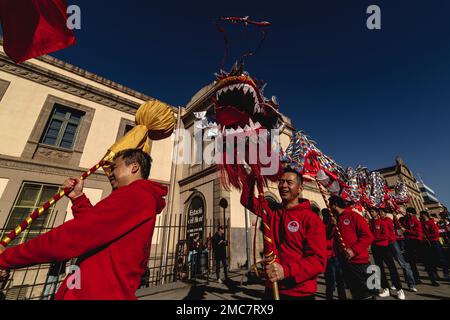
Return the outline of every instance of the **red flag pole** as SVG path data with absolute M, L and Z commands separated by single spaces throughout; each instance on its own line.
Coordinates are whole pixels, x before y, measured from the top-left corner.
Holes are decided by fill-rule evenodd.
M 40 207 L 40 208 L 36 210 L 27 218 L 21 223 L 17 227 L 1 240 L 0 245 L 6 247 L 34 222 L 40 216 L 53 205 L 61 199 L 72 191 L 72 188 L 65 188 Z M 95 172 L 101 167 L 105 165 L 105 161 L 103 160 L 89 170 L 84 173 L 79 179 L 84 180 Z

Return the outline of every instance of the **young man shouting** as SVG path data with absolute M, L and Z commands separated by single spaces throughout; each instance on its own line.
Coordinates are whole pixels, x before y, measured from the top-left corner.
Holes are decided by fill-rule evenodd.
M 273 232 L 274 244 L 278 252 L 279 263 L 274 263 L 266 267 L 267 278 L 265 300 L 273 299 L 272 290 L 272 283 L 279 282 L 280 300 L 314 300 L 317 289 L 317 276 L 325 271 L 327 259 L 325 227 L 318 215 L 313 212 L 309 201 L 301 198 L 303 189 L 303 177 L 292 169 L 285 169 L 278 186 L 279 191 L 282 201 L 281 205 L 271 207 L 265 199 L 262 205 L 269 216 L 270 225 Z M 258 215 L 263 214 L 257 210 L 260 200 L 253 196 L 254 188 L 254 181 L 250 181 L 250 194 L 242 193 L 241 202 L 246 208 Z
M 77 266 L 79 266 L 80 286 L 73 288 L 70 278 L 65 279 L 56 295 L 56 300 L 136 300 L 135 293 L 139 286 L 147 264 L 156 217 L 163 209 L 165 205 L 164 197 L 167 193 L 167 188 L 159 184 L 147 180 L 149 176 L 151 165 L 151 158 L 139 149 L 130 149 L 118 153 L 114 161 L 109 179 L 113 189 L 113 193 L 94 207 L 83 193 L 83 182 L 78 179 L 68 179 L 62 187 L 72 187 L 73 191 L 68 196 L 72 202 L 73 219 L 43 235 L 18 246 L 5 250 L 0 247 L 0 269 L 22 268 L 26 266 L 67 260 L 78 256 Z

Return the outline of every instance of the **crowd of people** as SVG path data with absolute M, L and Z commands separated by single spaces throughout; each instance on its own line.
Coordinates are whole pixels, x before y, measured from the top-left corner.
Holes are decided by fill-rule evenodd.
M 447 210 L 442 211 L 438 220 L 427 211 L 421 211 L 418 216 L 417 210 L 411 207 L 394 212 L 390 210 L 372 208 L 365 214 L 354 212 L 342 198 L 332 197 L 329 204 L 336 209 L 338 220 L 326 209 L 322 210 L 322 215 L 326 228 L 328 256 L 327 267 L 325 275 L 326 283 L 326 298 L 331 300 L 337 287 L 338 299 L 346 299 L 345 288 L 354 286 L 346 284 L 345 278 L 352 282 L 347 258 L 339 257 L 339 247 L 348 246 L 352 247 L 351 239 L 349 242 L 336 240 L 336 225 L 343 234 L 344 240 L 348 235 L 348 226 L 352 225 L 351 221 L 341 214 L 342 209 L 346 210 L 349 216 L 360 216 L 358 225 L 355 224 L 354 230 L 360 235 L 358 239 L 373 237 L 365 243 L 370 244 L 364 257 L 364 261 L 361 261 L 360 284 L 364 294 L 361 296 L 352 292 L 352 296 L 366 298 L 375 295 L 367 285 L 368 274 L 367 269 L 370 265 L 376 265 L 380 272 L 380 279 L 379 286 L 375 288 L 378 297 L 384 298 L 393 294 L 403 301 L 406 297 L 405 290 L 402 284 L 396 264 L 396 261 L 402 270 L 409 291 L 418 292 L 417 285 L 423 284 L 417 266 L 418 262 L 423 263 L 429 279 L 432 286 L 440 286 L 439 280 L 449 281 L 448 258 L 443 247 L 448 245 L 450 224 Z M 385 266 L 389 272 L 391 284 L 387 279 Z M 442 268 L 442 276 L 438 276 L 438 268 Z M 372 263 L 370 264 L 369 253 L 372 257 Z
M 252 191 L 242 193 L 241 202 L 245 207 L 259 216 L 268 214 L 277 253 L 277 261 L 266 266 L 267 289 L 264 298 L 273 299 L 273 283 L 278 283 L 280 299 L 307 300 L 315 299 L 317 292 L 317 278 L 324 273 L 326 282 L 326 299 L 334 299 L 336 288 L 338 299 L 343 300 L 350 298 L 356 300 L 385 298 L 392 295 L 401 300 L 407 299 L 406 291 L 419 292 L 417 286 L 428 280 L 422 279 L 418 270 L 418 263 L 424 264 L 431 286 L 440 286 L 439 281 L 449 281 L 448 264 L 448 255 L 443 248 L 448 246 L 450 222 L 448 211 L 444 210 L 438 219 L 425 210 L 418 214 L 413 207 L 401 208 L 396 212 L 386 209 L 372 208 L 365 212 L 359 212 L 339 195 L 328 198 L 330 210 L 325 209 L 319 214 L 313 211 L 308 200 L 302 198 L 303 184 L 303 176 L 291 168 L 286 168 L 278 186 L 282 201 L 280 205 L 267 202 L 263 197 L 254 197 Z M 403 285 L 396 263 L 403 270 L 406 286 Z M 442 268 L 442 277 L 438 273 L 438 268 Z M 352 296 L 347 297 L 347 288 Z M 388 280 L 386 268 L 390 275 Z
M 270 241 L 272 252 L 265 254 L 274 258 L 265 267 L 267 283 L 263 299 L 314 300 L 318 290 L 318 276 L 325 274 L 327 299 L 333 299 L 337 287 L 339 299 L 347 299 L 347 288 L 353 299 L 372 299 L 376 297 L 386 297 L 392 294 L 402 300 L 407 298 L 396 264 L 402 267 L 408 289 L 415 293 L 422 282 L 417 263 L 424 263 L 431 285 L 438 286 L 441 280 L 449 281 L 448 258 L 442 247 L 449 244 L 449 214 L 445 209 L 438 221 L 427 211 L 418 212 L 411 207 L 395 212 L 371 208 L 367 214 L 358 212 L 339 196 L 332 196 L 329 200 L 330 211 L 324 209 L 321 215 L 313 211 L 310 202 L 302 197 L 303 189 L 303 176 L 293 169 L 287 168 L 277 183 L 282 203 L 267 202 L 263 194 L 254 197 L 255 178 L 250 178 L 250 187 L 242 192 L 241 202 L 247 209 L 265 219 L 265 231 L 270 231 L 270 240 L 265 233 L 266 244 Z M 135 293 L 141 284 L 147 263 L 157 214 L 164 210 L 167 188 L 148 180 L 152 159 L 141 150 L 129 149 L 117 154 L 113 164 L 110 179 L 113 190 L 112 194 L 93 207 L 83 192 L 83 180 L 70 178 L 62 186 L 73 190 L 67 195 L 71 199 L 74 219 L 49 232 L 23 244 L 6 249 L 0 245 L 0 280 L 5 283 L 9 276 L 9 270 L 31 265 L 60 261 L 75 258 L 82 274 L 80 287 L 73 286 L 70 275 L 63 282 L 55 296 L 56 300 L 98 300 L 137 299 Z M 224 229 L 220 227 L 210 241 L 216 261 L 216 275 L 219 280 L 221 263 L 227 279 L 226 248 L 228 244 L 224 236 Z M 190 251 L 200 251 L 202 246 L 200 242 Z M 390 275 L 390 284 L 385 269 L 385 264 Z M 438 268 L 442 268 L 442 278 L 438 273 Z

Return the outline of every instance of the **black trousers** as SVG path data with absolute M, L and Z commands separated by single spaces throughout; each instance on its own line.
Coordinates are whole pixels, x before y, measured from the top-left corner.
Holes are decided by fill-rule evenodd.
M 344 280 L 352 295 L 353 300 L 362 300 L 369 299 L 373 298 L 373 293 L 368 287 L 367 282 L 368 276 L 367 270 L 370 264 L 361 264 L 349 263 L 342 255 L 339 259 L 343 272 Z
M 444 275 L 448 275 L 448 265 L 445 260 L 443 256 L 442 248 L 439 241 L 422 241 L 422 257 L 425 267 L 425 268 L 432 283 L 436 283 L 438 279 L 437 268 L 439 265 L 443 267 L 443 271 Z
M 372 252 L 376 265 L 380 268 L 381 274 L 381 285 L 383 289 L 389 288 L 389 286 L 386 275 L 384 264 L 388 267 L 392 282 L 396 289 L 398 290 L 402 289 L 402 287 L 399 275 L 389 246 L 382 246 L 372 245 Z
M 215 258 L 216 266 L 216 275 L 218 280 L 220 277 L 220 264 L 222 263 L 224 270 L 225 279 L 228 279 L 227 266 L 227 259 L 225 258 Z
M 422 250 L 421 245 L 421 241 L 414 239 L 406 239 L 405 242 L 405 253 L 406 258 L 410 265 L 415 279 L 416 284 L 417 283 L 421 280 L 420 279 L 419 273 L 417 267 L 417 261 L 420 254 Z
M 326 300 L 333 300 L 334 292 L 337 286 L 338 296 L 339 300 L 346 300 L 345 285 L 341 267 L 339 263 L 339 259 L 337 257 L 333 257 L 327 260 L 327 266 L 325 274 L 326 290 Z
M 299 297 L 295 296 L 291 296 L 280 294 L 280 300 L 297 300 L 310 301 L 314 301 L 315 299 L 315 295 L 305 296 Z M 272 288 L 266 288 L 265 291 L 264 295 L 262 300 L 274 300 Z
M 433 260 L 432 265 L 434 273 L 438 272 L 437 271 L 437 267 L 442 267 L 443 271 L 444 278 L 449 276 L 449 266 L 442 247 L 441 243 L 438 241 L 430 241 L 431 249 L 430 251 L 433 253 Z

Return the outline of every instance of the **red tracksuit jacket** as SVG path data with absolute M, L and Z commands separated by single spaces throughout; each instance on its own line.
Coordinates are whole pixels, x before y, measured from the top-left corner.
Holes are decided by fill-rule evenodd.
M 422 222 L 423 233 L 425 238 L 430 241 L 439 241 L 439 229 L 434 220 L 430 219 L 430 220 Z
M 311 210 L 311 206 L 309 200 L 304 200 L 298 205 L 289 209 L 281 208 L 269 208 L 268 202 L 264 200 L 263 205 L 269 215 L 274 236 L 274 242 L 278 251 L 279 262 L 284 269 L 285 279 L 279 282 L 279 290 L 280 294 L 291 296 L 305 296 L 314 295 L 317 291 L 317 279 L 318 275 L 325 272 L 327 261 L 327 256 L 325 226 L 319 217 Z M 255 210 L 258 206 L 259 200 L 256 198 L 249 202 L 247 195 L 243 191 L 241 199 L 241 203 L 248 209 L 258 215 L 260 215 L 259 210 Z M 266 286 L 271 288 L 271 283 L 267 281 Z
M 136 300 L 135 292 L 139 287 L 144 270 L 147 265 L 152 237 L 157 213 L 161 212 L 165 205 L 164 197 L 167 193 L 167 188 L 157 183 L 144 180 L 139 180 L 127 186 L 120 188 L 94 207 L 84 195 L 73 201 L 73 208 L 74 219 L 69 221 L 45 234 L 18 246 L 6 250 L 0 257 L 0 267 L 7 269 L 18 268 L 32 265 L 66 260 L 76 257 L 80 257 L 78 265 L 80 269 L 81 289 L 68 289 L 65 279 L 55 297 L 58 300 Z
M 338 227 L 342 235 L 346 247 L 351 249 L 355 252 L 355 256 L 348 262 L 358 264 L 365 264 L 369 263 L 369 254 L 368 249 L 374 239 L 366 220 L 359 214 L 355 212 L 350 208 L 346 208 L 342 214 L 338 217 Z M 342 252 L 342 248 L 338 249 Z
M 385 221 L 381 219 L 371 219 L 369 225 L 370 225 L 370 229 L 374 237 L 373 244 L 374 245 L 383 247 L 387 247 L 389 244 L 389 230 L 387 225 Z
M 409 215 L 411 216 L 405 216 L 403 220 L 403 225 L 406 230 L 404 233 L 406 239 L 410 239 L 423 240 L 422 228 L 421 224 L 418 219 L 413 215 Z
M 396 234 L 393 220 L 389 217 L 384 217 L 386 218 L 380 219 L 387 225 L 388 233 L 388 238 L 389 244 L 396 242 L 397 238 Z

